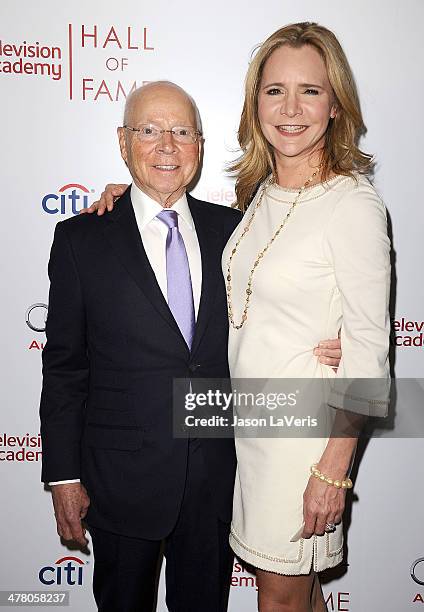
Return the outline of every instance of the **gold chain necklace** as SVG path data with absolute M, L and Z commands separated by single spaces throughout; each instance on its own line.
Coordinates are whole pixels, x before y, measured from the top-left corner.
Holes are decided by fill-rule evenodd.
M 320 164 L 315 171 L 298 191 L 296 197 L 284 219 L 264 248 L 258 254 L 249 275 L 247 285 L 245 292 L 246 296 L 241 322 L 237 325 L 234 320 L 231 294 L 232 296 L 231 275 L 231 267 L 232 261 L 240 243 L 249 230 L 256 213 L 261 205 L 266 190 L 273 181 L 272 178 L 266 180 L 263 186 L 254 210 L 249 220 L 231 252 L 227 267 L 226 285 L 229 321 L 232 327 L 237 330 L 242 328 L 247 319 L 247 314 L 252 294 L 252 286 L 254 274 L 262 258 L 279 235 L 286 224 L 296 206 L 303 191 L 318 174 L 323 164 Z

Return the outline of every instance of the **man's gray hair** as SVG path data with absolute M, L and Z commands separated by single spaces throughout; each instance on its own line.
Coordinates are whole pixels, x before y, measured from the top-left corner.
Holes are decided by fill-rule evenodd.
M 195 114 L 196 128 L 199 132 L 203 133 L 200 113 L 193 97 L 181 87 L 174 82 L 163 80 L 149 82 L 133 90 L 127 97 L 124 110 L 124 116 L 123 121 L 126 126 L 130 120 L 133 105 L 139 96 L 145 88 L 149 88 L 158 85 L 164 85 L 176 88 L 182 92 L 187 97 L 193 108 Z

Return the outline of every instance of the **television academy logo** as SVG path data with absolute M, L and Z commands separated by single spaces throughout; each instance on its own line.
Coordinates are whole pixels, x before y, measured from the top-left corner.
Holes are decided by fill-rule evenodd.
M 68 91 L 70 100 L 77 99 L 90 102 L 104 101 L 109 102 L 117 102 L 126 98 L 137 86 L 147 82 L 145 79 L 137 83 L 133 75 L 138 75 L 147 68 L 155 50 L 150 31 L 147 26 L 132 26 L 73 24 L 68 24 L 68 42 L 69 74 Z M 93 74 L 93 67 L 98 65 L 98 57 L 102 63 L 102 72 Z M 132 70 L 128 70 L 132 59 L 139 63 L 141 58 L 144 65 L 133 66 Z
M 67 80 L 68 99 L 88 102 L 115 102 L 124 101 L 131 91 L 153 78 L 146 78 L 137 81 L 142 73 L 148 71 L 152 77 L 156 72 L 155 57 L 156 44 L 150 27 L 144 24 L 136 26 L 118 24 L 83 24 L 69 23 L 64 27 L 61 45 L 52 45 L 32 39 L 28 41 L 24 34 L 20 39 L 10 40 L 0 40 L 0 75 L 14 76 L 28 78 L 27 75 L 50 78 L 55 81 Z
M 0 433 L 0 462 L 16 462 L 20 463 L 27 462 L 37 462 L 41 460 L 42 454 L 42 442 L 40 434 L 32 434 L 28 433 L 21 435 L 10 435 L 5 432 Z
M 53 566 L 44 566 L 39 571 L 39 581 L 44 585 L 49 586 L 54 585 L 83 586 L 83 570 L 87 563 L 76 557 L 70 556 L 66 556 L 57 560 Z
M 236 196 L 234 188 L 228 188 L 222 187 L 218 189 L 208 189 L 203 200 L 211 202 L 221 204 L 225 204 L 229 205 L 233 204 L 236 200 Z
M 392 345 L 399 347 L 424 347 L 424 320 L 411 320 L 403 316 L 392 321 L 392 328 L 391 341 Z
M 94 193 L 94 189 L 89 189 L 83 185 L 78 183 L 71 183 L 63 185 L 56 193 L 49 193 L 44 196 L 41 203 L 43 211 L 48 214 L 61 214 L 63 215 L 71 213 L 76 216 L 83 208 L 87 208 L 90 206 L 89 199 L 89 194 Z
M 19 75 L 46 76 L 56 81 L 60 80 L 62 76 L 62 51 L 61 47 L 57 46 L 46 45 L 38 41 L 32 42 L 25 40 L 17 42 L 4 41 L 0 40 L 0 73 L 11 75 Z

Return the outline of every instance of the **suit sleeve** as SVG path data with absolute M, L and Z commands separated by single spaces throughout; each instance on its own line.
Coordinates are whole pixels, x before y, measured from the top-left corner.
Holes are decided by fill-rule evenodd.
M 334 407 L 370 416 L 386 416 L 390 386 L 388 357 L 390 329 L 389 306 L 390 282 L 390 242 L 388 237 L 385 207 L 371 185 L 360 184 L 338 202 L 327 230 L 325 245 L 328 257 L 333 265 L 342 307 L 342 320 L 341 335 L 342 357 L 329 403 Z
M 64 223 L 57 224 L 49 262 L 49 275 L 50 281 L 49 306 L 46 327 L 47 342 L 43 352 L 43 381 L 40 408 L 41 431 L 43 451 L 42 481 L 49 482 L 80 479 L 80 442 L 83 425 L 83 417 L 88 388 L 88 363 L 85 314 L 81 285 L 71 244 Z

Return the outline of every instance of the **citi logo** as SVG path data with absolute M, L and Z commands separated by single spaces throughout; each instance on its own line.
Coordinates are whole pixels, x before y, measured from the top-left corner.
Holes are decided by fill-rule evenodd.
M 71 212 L 72 214 L 76 215 L 84 208 L 89 208 L 89 194 L 94 193 L 94 189 L 90 190 L 86 187 L 80 184 L 75 183 L 71 183 L 63 186 L 59 189 L 57 193 L 50 193 L 45 195 L 42 200 L 42 207 L 43 211 L 49 214 L 67 214 Z
M 46 566 L 40 569 L 39 574 L 39 579 L 41 583 L 48 586 L 53 585 L 67 585 L 71 586 L 76 585 L 82 586 L 83 582 L 83 571 L 85 564 L 81 559 L 71 556 L 67 556 L 57 560 L 54 566 Z

